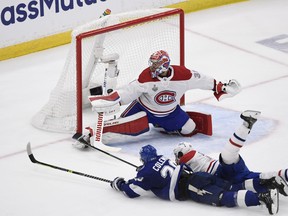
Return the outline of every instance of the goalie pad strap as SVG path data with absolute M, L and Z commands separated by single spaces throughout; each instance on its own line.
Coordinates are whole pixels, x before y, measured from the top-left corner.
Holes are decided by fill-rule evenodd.
M 196 126 L 197 133 L 200 133 L 211 136 L 212 134 L 212 118 L 211 114 L 206 114 L 198 112 L 191 112 L 187 111 L 186 113 L 188 114 L 191 119 L 195 122 Z M 194 133 L 193 134 L 194 136 Z
M 121 118 L 105 121 L 103 131 L 103 133 L 107 133 L 109 132 L 114 133 L 118 133 L 126 135 L 136 136 L 145 132 L 149 131 L 149 125 L 147 117 L 145 112 L 140 112 L 133 115 L 122 118 Z

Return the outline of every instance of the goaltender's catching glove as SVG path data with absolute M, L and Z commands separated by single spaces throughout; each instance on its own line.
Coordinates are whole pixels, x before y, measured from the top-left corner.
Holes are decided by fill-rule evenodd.
M 240 83 L 236 80 L 234 79 L 230 79 L 228 83 L 223 83 L 220 81 L 217 85 L 215 81 L 214 91 L 214 95 L 218 101 L 219 101 L 226 98 L 235 96 L 237 94 L 241 91 L 241 87 Z
M 109 115 L 117 113 L 120 109 L 120 103 L 119 103 L 121 99 L 116 90 L 108 95 L 97 95 L 89 96 L 89 101 L 90 101 L 92 106 L 92 110 L 98 112 L 104 112 L 104 113 Z
M 120 177 L 116 177 L 110 184 L 110 185 L 114 190 L 118 191 L 122 191 L 121 188 L 122 185 L 126 183 L 125 182 L 124 178 Z

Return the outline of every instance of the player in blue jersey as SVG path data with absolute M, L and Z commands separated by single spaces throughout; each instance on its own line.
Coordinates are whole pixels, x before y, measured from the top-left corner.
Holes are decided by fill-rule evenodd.
M 177 166 L 174 162 L 161 155 L 158 155 L 156 149 L 150 145 L 146 145 L 141 148 L 140 153 L 140 159 L 143 164 L 137 171 L 136 177 L 127 181 L 120 177 L 115 178 L 111 183 L 111 187 L 117 191 L 121 191 L 127 196 L 131 198 L 136 198 L 150 191 L 158 197 L 165 200 L 178 200 L 182 201 L 187 200 L 191 200 L 210 205 L 231 207 L 242 206 L 256 206 L 265 204 L 270 214 L 277 214 L 279 207 L 279 194 L 277 189 L 269 189 L 264 185 L 258 185 L 259 188 L 262 188 L 262 193 L 256 193 L 242 189 L 243 187 L 242 183 L 237 184 L 233 184 L 207 172 L 194 172 L 187 166 L 183 164 Z
M 177 164 L 185 163 L 187 165 L 195 172 L 207 172 L 222 178 L 232 183 L 240 183 L 242 182 L 246 189 L 257 192 L 256 183 L 260 181 L 264 184 L 274 185 L 283 196 L 288 196 L 288 185 L 287 183 L 288 179 L 287 168 L 276 172 L 254 172 L 249 170 L 239 152 L 246 140 L 254 124 L 260 115 L 260 111 L 246 110 L 240 116 L 244 123 L 238 127 L 224 147 L 219 156 L 219 161 L 195 150 L 191 144 L 186 142 L 179 143 L 174 149 L 175 160 Z

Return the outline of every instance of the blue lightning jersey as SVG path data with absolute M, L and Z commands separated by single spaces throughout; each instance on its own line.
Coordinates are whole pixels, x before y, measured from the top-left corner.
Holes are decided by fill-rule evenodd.
M 234 191 L 229 191 L 232 187 L 231 183 L 207 172 L 199 172 L 193 173 L 185 169 L 189 168 L 184 164 L 176 166 L 172 161 L 160 155 L 155 159 L 145 164 L 138 172 L 136 177 L 125 182 L 119 185 L 119 189 L 127 196 L 131 198 L 139 197 L 148 191 L 153 192 L 158 197 L 165 200 L 170 200 L 172 201 L 176 199 L 181 201 L 190 200 L 211 205 L 232 207 L 237 206 L 237 200 L 234 198 L 237 197 L 237 189 Z M 259 199 L 257 194 L 250 191 L 248 195 L 246 194 L 244 198 L 241 202 L 245 203 L 246 206 L 255 206 L 260 204 Z
M 175 196 L 177 196 L 178 190 L 177 190 L 179 175 L 181 168 L 177 166 L 177 169 L 175 163 L 161 155 L 159 155 L 156 159 L 149 162 L 144 165 L 138 172 L 136 177 L 127 181 L 125 184 L 122 184 L 120 190 L 124 192 L 128 197 L 133 198 L 138 197 L 142 195 L 147 191 L 151 191 L 158 197 L 162 199 L 169 200 L 175 200 Z

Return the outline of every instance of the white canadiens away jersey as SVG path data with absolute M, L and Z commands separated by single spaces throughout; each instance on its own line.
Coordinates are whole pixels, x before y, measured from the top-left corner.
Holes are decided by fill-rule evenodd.
M 194 172 L 207 172 L 213 174 L 216 172 L 219 165 L 219 161 L 212 158 L 206 155 L 194 150 L 191 150 L 191 151 L 181 157 L 179 162 L 187 164 Z
M 195 71 L 191 71 L 183 66 L 170 66 L 170 70 L 171 74 L 169 77 L 161 77 L 151 78 L 150 69 L 146 68 L 139 76 L 137 80 L 132 81 L 130 84 L 123 88 L 118 90 L 118 92 L 121 98 L 121 105 L 127 104 L 131 102 L 136 99 L 140 102 L 139 103 L 152 113 L 159 115 L 165 115 L 173 112 L 176 107 L 180 102 L 181 97 L 183 96 L 185 92 L 191 89 L 195 89 L 212 90 L 214 86 L 214 78 L 206 76 Z

